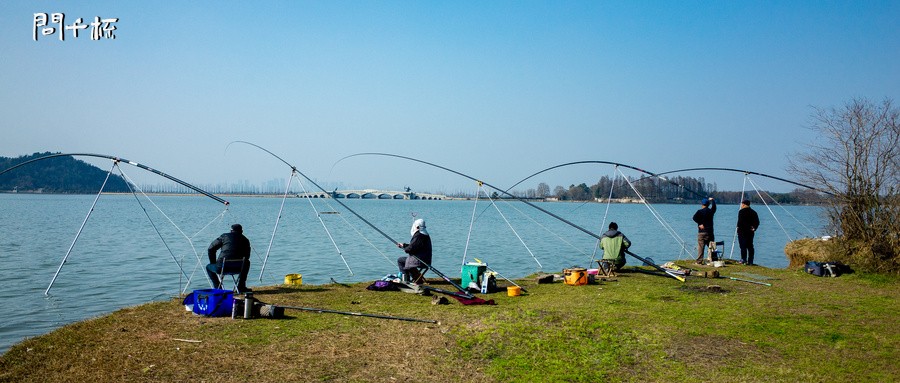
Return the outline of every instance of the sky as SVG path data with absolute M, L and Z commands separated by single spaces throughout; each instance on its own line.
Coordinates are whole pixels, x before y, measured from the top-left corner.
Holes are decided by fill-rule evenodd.
M 346 188 L 401 189 L 451 193 L 477 190 L 473 180 L 415 162 L 380 156 L 346 156 L 368 152 L 391 153 L 434 163 L 504 188 L 541 169 L 574 161 L 611 161 L 659 172 L 698 167 L 738 168 L 793 179 L 787 169 L 790 158 L 816 139 L 809 127 L 815 108 L 839 107 L 855 98 L 900 99 L 900 1 L 490 1 L 205 1 L 183 2 L 117 1 L 4 1 L 0 3 L 0 156 L 16 157 L 37 152 L 95 153 L 127 158 L 197 185 L 289 179 L 290 168 L 262 151 L 233 141 L 248 141 L 270 150 L 322 185 Z M 90 25 L 75 38 L 71 29 L 60 42 L 59 31 L 35 37 L 35 13 L 64 13 L 64 25 L 116 17 L 114 38 L 91 39 Z M 521 186 L 586 184 L 617 173 L 613 166 L 578 165 L 543 173 Z M 683 175 L 706 178 L 721 190 L 741 190 L 743 175 L 695 171 Z M 149 183 L 166 181 L 150 173 L 123 166 L 129 177 Z M 761 179 L 762 186 L 779 192 L 794 186 Z M 110 162 L 81 158 L 107 169 Z

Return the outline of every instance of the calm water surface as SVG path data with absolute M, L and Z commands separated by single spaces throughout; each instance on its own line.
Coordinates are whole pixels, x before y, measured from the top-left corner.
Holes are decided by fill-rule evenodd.
M 25 338 L 46 333 L 65 324 L 108 313 L 120 308 L 176 296 L 182 291 L 210 287 L 198 261 L 207 262 L 206 246 L 233 223 L 241 223 L 254 249 L 248 286 L 281 284 L 286 273 L 301 273 L 305 284 L 370 281 L 395 272 L 395 259 L 403 254 L 390 241 L 331 200 L 287 199 L 263 275 L 259 275 L 281 204 L 281 198 L 230 198 L 229 209 L 207 197 L 154 197 L 150 200 L 129 195 L 102 195 L 47 298 L 44 293 L 91 206 L 94 196 L 0 194 L 0 262 L 0 278 L 7 287 L 0 319 L 0 353 Z M 573 266 L 587 267 L 598 240 L 520 202 L 500 202 L 494 207 L 483 201 L 453 201 L 341 200 L 396 241 L 408 242 L 410 225 L 415 218 L 425 218 L 434 244 L 434 267 L 452 277 L 458 277 L 460 264 L 478 257 L 509 278 L 518 278 L 538 271 L 555 272 Z M 669 232 L 645 205 L 611 204 L 606 221 L 615 221 L 632 242 L 634 253 L 661 262 L 694 257 L 696 229 L 691 217 L 699 205 L 652 205 L 659 217 L 674 229 Z M 782 269 L 788 263 L 782 250 L 789 239 L 822 235 L 823 211 L 817 207 L 772 207 L 774 217 L 764 205 L 754 206 L 763 221 L 756 237 L 757 264 Z M 596 203 L 538 203 L 540 207 L 598 234 L 608 205 Z M 738 205 L 720 205 L 716 217 L 717 239 L 726 241 L 726 254 L 730 252 Z M 312 209 L 332 214 L 321 214 L 327 233 Z

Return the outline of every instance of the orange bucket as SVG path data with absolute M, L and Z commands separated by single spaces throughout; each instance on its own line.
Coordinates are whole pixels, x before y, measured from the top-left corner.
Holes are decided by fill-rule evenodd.
M 571 269 L 564 269 L 564 280 L 565 284 L 575 286 L 585 285 L 588 284 L 588 274 L 586 269 L 582 268 L 575 268 Z
M 521 288 L 518 286 L 508 286 L 507 289 L 507 293 L 509 297 L 513 297 L 522 295 L 521 294 Z

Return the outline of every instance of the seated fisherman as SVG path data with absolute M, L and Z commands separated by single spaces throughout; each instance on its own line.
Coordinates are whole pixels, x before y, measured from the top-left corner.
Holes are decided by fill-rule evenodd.
M 409 243 L 397 243 L 398 247 L 403 249 L 410 256 L 399 257 L 397 261 L 399 270 L 409 282 L 418 283 L 421 277 L 417 268 L 426 267 L 431 264 L 432 258 L 432 244 L 431 239 L 427 231 L 424 219 L 416 219 L 413 224 L 410 231 L 412 236 Z
M 613 265 L 614 269 L 611 271 L 618 271 L 626 264 L 625 255 L 625 251 L 630 247 L 631 243 L 624 234 L 618 231 L 618 225 L 614 222 L 609 223 L 609 230 L 601 236 L 600 246 L 603 251 L 603 255 L 602 259 L 610 261 Z
M 207 273 L 215 288 L 220 286 L 218 275 L 222 270 L 225 260 L 238 260 L 243 259 L 243 265 L 238 278 L 238 292 L 242 293 L 252 291 L 246 285 L 246 279 L 250 266 L 250 259 L 251 249 L 250 242 L 242 233 L 242 226 L 239 224 L 232 224 L 230 232 L 224 233 L 212 242 L 208 249 L 208 255 L 210 262 L 206 268 Z M 218 258 L 216 255 L 218 250 Z

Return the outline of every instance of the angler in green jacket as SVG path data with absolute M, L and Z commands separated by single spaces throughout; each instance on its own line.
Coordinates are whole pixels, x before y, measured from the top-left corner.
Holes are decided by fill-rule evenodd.
M 630 247 L 631 243 L 624 234 L 618 231 L 618 225 L 614 222 L 609 223 L 609 230 L 601 236 L 600 246 L 603 251 L 603 255 L 602 259 L 612 261 L 615 267 L 614 271 L 618 271 L 626 264 L 625 251 Z

